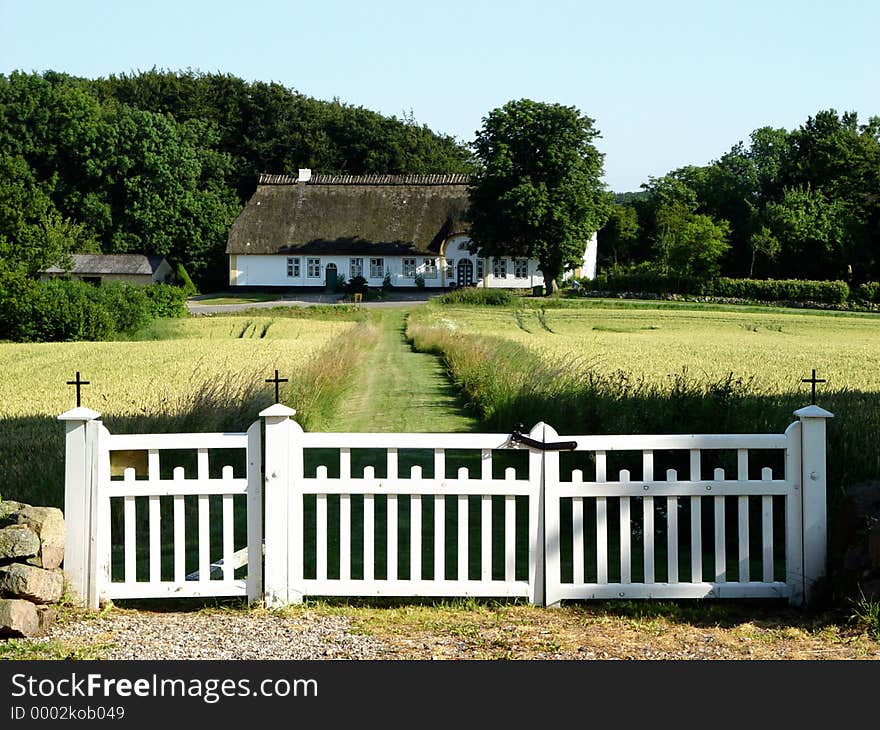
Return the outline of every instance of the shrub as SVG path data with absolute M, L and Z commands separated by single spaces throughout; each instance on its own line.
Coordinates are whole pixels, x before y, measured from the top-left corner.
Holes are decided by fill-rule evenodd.
M 173 318 L 186 316 L 188 312 L 186 305 L 187 294 L 185 290 L 179 287 L 163 284 L 154 284 L 144 288 L 145 294 L 149 301 L 152 317 L 164 317 Z
M 359 293 L 365 295 L 368 290 L 368 281 L 362 276 L 356 276 L 349 279 L 345 289 L 346 293 L 351 294 Z
M 424 289 L 425 285 L 425 278 L 421 273 L 417 273 L 414 279 L 415 286 L 420 289 Z
M 460 305 L 458 304 L 475 305 L 503 306 L 511 304 L 514 300 L 511 294 L 507 290 L 489 289 L 461 288 L 445 293 L 436 300 L 442 304 Z
M 106 310 L 113 320 L 113 330 L 119 333 L 132 331 L 145 326 L 153 317 L 153 310 L 150 298 L 145 291 L 145 287 L 122 283 L 111 283 L 98 287 L 91 287 L 95 302 Z
M 871 281 L 860 284 L 852 294 L 852 298 L 857 301 L 867 303 L 880 303 L 880 283 Z
M 178 263 L 175 268 L 175 276 L 177 285 L 185 292 L 186 297 L 192 296 L 198 293 L 198 289 L 192 281 L 182 264 Z
M 31 316 L 33 329 L 26 338 L 35 341 L 69 341 L 110 339 L 116 332 L 114 317 L 100 301 L 95 288 L 90 285 L 77 281 L 51 280 L 39 284 L 34 288 L 31 303 Z

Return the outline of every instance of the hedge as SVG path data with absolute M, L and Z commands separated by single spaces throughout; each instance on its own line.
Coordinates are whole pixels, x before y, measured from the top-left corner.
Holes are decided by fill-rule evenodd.
M 850 289 L 844 281 L 770 280 L 720 278 L 713 280 L 703 280 L 692 277 L 674 277 L 652 272 L 606 274 L 597 276 L 594 280 L 583 280 L 581 291 L 629 292 L 663 294 L 679 294 L 766 301 L 811 302 L 830 304 L 845 304 L 850 297 Z M 877 286 L 869 292 L 877 296 Z
M 111 283 L 97 287 L 80 281 L 55 279 L 42 282 L 12 275 L 0 284 L 0 307 L 4 315 L 0 321 L 0 339 L 25 342 L 105 340 L 136 331 L 156 317 L 178 317 L 187 315 L 185 290 L 169 285 L 138 286 L 122 283 Z
M 850 292 L 848 285 L 842 281 L 780 280 L 761 280 L 720 278 L 711 283 L 706 293 L 713 296 L 773 301 L 815 302 L 831 304 L 843 304 L 847 302 Z

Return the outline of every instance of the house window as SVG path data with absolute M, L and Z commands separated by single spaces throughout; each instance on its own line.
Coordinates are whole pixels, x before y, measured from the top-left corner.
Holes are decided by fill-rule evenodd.
M 350 278 L 363 277 L 363 258 L 350 258 L 350 269 L 349 274 Z
M 482 280 L 484 277 L 484 259 L 478 258 L 476 261 L 476 276 L 477 280 Z
M 370 258 L 370 278 L 384 278 L 384 258 Z
M 506 259 L 502 258 L 493 258 L 493 276 L 496 278 L 502 279 L 507 277 L 507 264 Z
M 437 279 L 437 266 L 436 259 L 426 258 L 423 260 L 424 266 L 424 277 L 427 279 Z
M 300 257 L 288 257 L 286 261 L 287 269 L 287 276 L 297 278 L 301 276 L 300 267 Z
M 320 258 L 307 258 L 307 278 L 320 278 L 321 274 L 321 262 Z
M 445 276 L 448 281 L 454 278 L 453 261 L 450 259 L 445 259 Z
M 528 259 L 514 259 L 514 278 L 528 278 Z
M 404 258 L 402 263 L 403 271 L 403 276 L 409 278 L 414 278 L 416 271 L 416 258 Z

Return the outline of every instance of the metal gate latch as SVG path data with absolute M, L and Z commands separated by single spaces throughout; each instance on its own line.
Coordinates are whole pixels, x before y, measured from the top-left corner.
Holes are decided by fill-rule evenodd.
M 523 424 L 519 423 L 515 427 L 508 440 L 514 442 L 522 443 L 532 448 L 543 451 L 571 451 L 577 448 L 577 441 L 551 442 L 544 442 L 536 440 L 522 433 Z

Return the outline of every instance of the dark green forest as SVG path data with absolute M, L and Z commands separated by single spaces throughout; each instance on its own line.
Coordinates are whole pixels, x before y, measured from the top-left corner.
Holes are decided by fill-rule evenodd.
M 226 285 L 225 243 L 229 227 L 254 189 L 260 172 L 291 173 L 304 166 L 325 173 L 446 173 L 475 171 L 475 158 L 465 143 L 431 131 L 408 116 L 389 117 L 335 100 L 322 102 L 275 83 L 246 81 L 227 74 L 155 70 L 86 80 L 54 71 L 0 75 L 0 276 L 27 278 L 71 252 L 136 252 L 166 255 L 183 266 L 203 291 Z M 599 236 L 600 272 L 643 272 L 702 278 L 842 279 L 851 285 L 880 280 L 880 116 L 860 122 L 855 112 L 819 111 L 794 131 L 762 127 L 707 166 L 686 166 L 646 182 L 638 192 L 620 193 Z
M 764 127 L 753 131 L 747 143 L 739 142 L 719 159 L 704 167 L 687 166 L 646 182 L 639 193 L 620 194 L 599 239 L 600 266 L 604 271 L 645 272 L 710 279 L 714 277 L 841 280 L 851 285 L 880 280 L 880 116 L 859 124 L 857 114 L 825 109 L 793 131 Z
M 473 162 L 467 148 L 451 137 L 439 135 L 410 118 L 389 117 L 338 101 L 318 101 L 276 83 L 248 82 L 230 75 L 155 70 L 91 80 L 54 72 L 0 74 L 0 275 L 26 277 L 74 252 L 167 254 L 175 263 L 181 263 L 199 286 L 206 290 L 226 284 L 225 242 L 230 224 L 254 189 L 260 172 L 291 173 L 304 166 L 325 173 L 403 173 L 468 172 Z

